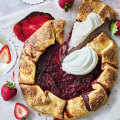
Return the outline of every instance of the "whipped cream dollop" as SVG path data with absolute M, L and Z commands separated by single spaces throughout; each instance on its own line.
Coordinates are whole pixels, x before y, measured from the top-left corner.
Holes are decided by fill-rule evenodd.
M 76 47 L 86 39 L 90 33 L 94 31 L 94 30 L 102 25 L 102 22 L 99 15 L 95 13 L 91 12 L 92 13 L 88 14 L 87 19 L 85 21 L 81 22 L 76 21 L 74 24 L 74 25 L 71 38 L 69 45 L 69 50 L 70 50 L 74 47 Z
M 98 62 L 98 56 L 96 52 L 90 47 L 88 46 L 84 46 L 86 47 L 81 48 L 83 49 L 77 50 L 71 53 L 67 56 L 65 58 L 63 61 L 62 65 L 62 69 L 66 72 L 70 74 L 77 75 L 84 75 L 90 73 L 96 66 Z

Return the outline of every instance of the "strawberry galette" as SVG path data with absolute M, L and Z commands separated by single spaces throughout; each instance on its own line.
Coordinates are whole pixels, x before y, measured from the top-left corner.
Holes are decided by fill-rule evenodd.
M 118 65 L 118 56 L 116 47 L 115 43 L 111 40 L 107 34 L 103 32 L 101 33 L 83 48 L 75 51 L 66 56 L 61 66 L 61 55 L 62 41 L 64 33 L 63 30 L 65 24 L 65 20 L 59 19 L 57 20 L 50 20 L 46 22 L 35 32 L 27 39 L 22 50 L 19 67 L 20 68 L 19 75 L 19 80 L 20 86 L 27 102 L 30 107 L 35 110 L 41 113 L 50 115 L 54 117 L 59 119 L 63 119 L 67 120 L 79 118 L 86 116 L 96 110 L 107 102 L 109 96 L 117 77 Z M 98 5 L 102 12 L 101 14 L 105 14 L 101 18 L 103 22 L 106 18 L 111 19 L 115 18 L 117 14 L 111 8 L 107 6 L 103 3 L 96 0 L 84 0 L 82 4 L 82 8 L 85 7 L 88 11 L 92 12 L 96 11 L 96 5 Z M 80 15 L 84 14 L 79 12 L 78 17 L 81 21 L 86 19 L 81 19 Z M 91 1 L 96 4 L 92 7 Z M 88 5 L 87 9 L 85 5 Z
M 26 52 L 28 46 L 25 45 L 22 51 L 22 53 L 20 61 L 20 65 L 19 82 L 24 95 L 28 104 L 35 110 L 44 114 L 52 115 L 53 116 L 60 119 L 64 116 L 64 119 L 68 119 L 73 118 L 71 119 L 79 118 L 83 117 L 96 110 L 107 102 L 108 96 L 109 96 L 117 76 L 118 59 L 116 47 L 114 43 L 105 33 L 101 33 L 100 35 L 95 38 L 92 42 L 88 44 L 88 46 L 95 50 L 99 57 L 97 58 L 99 59 L 97 64 L 94 70 L 88 74 L 86 75 L 81 75 L 77 76 L 69 74 L 68 74 L 61 69 L 60 64 L 60 45 L 57 41 L 53 40 L 53 45 L 49 44 L 51 45 L 46 49 L 37 62 L 28 54 Z M 44 26 L 44 25 L 51 24 L 52 21 L 48 21 L 50 22 L 45 23 L 41 29 L 41 31 Z M 48 39 L 47 43 L 51 43 L 50 42 L 52 38 Z M 61 26 L 63 26 L 64 22 L 65 21 L 61 21 Z M 31 37 L 27 40 L 34 40 Z M 41 43 L 40 46 L 46 43 Z M 36 35 L 38 31 L 37 32 L 32 35 Z M 41 39 L 42 35 L 40 35 Z

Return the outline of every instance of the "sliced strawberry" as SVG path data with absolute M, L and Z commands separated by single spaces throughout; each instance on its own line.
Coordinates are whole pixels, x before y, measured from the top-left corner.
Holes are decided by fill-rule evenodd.
M 16 24 L 15 24 L 14 28 L 14 32 L 16 36 L 17 36 L 20 41 L 25 42 L 27 38 L 28 39 L 36 30 L 38 30 L 43 24 L 44 23 L 49 20 L 54 20 L 54 19 L 50 14 L 46 13 L 36 12 L 34 12 L 32 13 L 22 20 Z
M 17 119 L 22 119 L 28 116 L 29 112 L 27 108 L 28 107 L 26 107 L 23 105 L 19 103 L 16 103 L 14 111 L 14 114 Z
M 9 64 L 11 61 L 11 56 L 10 51 L 8 45 L 5 45 L 0 51 L 0 63 L 5 63 Z

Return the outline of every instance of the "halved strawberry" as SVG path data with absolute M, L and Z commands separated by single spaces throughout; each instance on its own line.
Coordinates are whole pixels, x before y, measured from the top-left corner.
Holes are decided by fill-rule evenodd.
M 54 19 L 51 15 L 47 13 L 38 12 L 34 12 L 32 13 L 22 20 L 16 24 L 15 24 L 14 28 L 14 32 L 15 34 L 18 38 L 20 40 L 23 42 L 27 41 L 25 40 L 27 39 L 37 30 L 47 21 L 50 20 L 54 20 Z
M 10 51 L 8 45 L 7 45 L 3 46 L 3 47 L 0 51 L 0 63 L 5 63 L 9 64 L 11 61 L 11 56 Z
M 26 107 L 23 105 L 19 103 L 16 103 L 14 111 L 14 114 L 17 119 L 24 119 L 28 116 L 29 112 L 27 108 L 28 107 Z

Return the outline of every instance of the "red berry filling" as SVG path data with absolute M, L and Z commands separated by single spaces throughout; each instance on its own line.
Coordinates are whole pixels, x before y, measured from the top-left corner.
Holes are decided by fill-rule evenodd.
M 64 120 L 64 118 L 62 119 L 55 118 L 52 120 Z
M 82 94 L 82 99 L 83 97 L 87 110 L 91 111 L 89 110 L 91 110 L 90 107 L 89 102 L 89 98 L 87 94 Z
M 82 76 L 77 76 L 69 74 L 63 71 L 60 65 L 60 55 L 61 51 L 60 50 L 61 46 L 57 43 L 55 43 L 55 44 L 46 49 L 46 50 L 40 58 L 38 62 L 36 64 L 37 69 L 36 70 L 36 83 L 40 85 L 40 86 L 44 91 L 47 90 L 51 91 L 52 93 L 61 98 L 66 100 L 79 96 L 79 95 L 87 93 L 93 90 L 92 87 L 92 82 L 98 78 L 102 71 L 101 70 L 101 63 L 100 59 L 95 69 L 90 73 L 86 75 Z
M 28 39 L 36 30 L 38 30 L 43 24 L 44 23 L 49 20 L 54 20 L 54 19 L 51 15 L 47 13 L 38 12 L 34 12 L 32 13 L 22 20 L 16 24 L 15 24 L 14 28 L 14 32 L 16 36 L 17 36 L 20 41 L 25 42 L 27 38 Z

